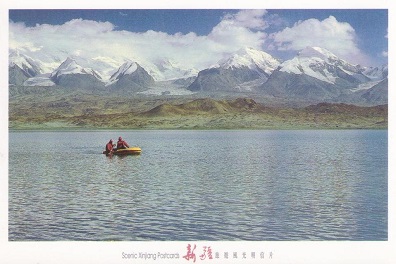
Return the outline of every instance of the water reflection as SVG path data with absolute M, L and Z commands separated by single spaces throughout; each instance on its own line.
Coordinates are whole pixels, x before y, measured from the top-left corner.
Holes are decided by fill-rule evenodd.
M 10 151 L 9 200 L 9 240 L 16 240 L 334 240 L 387 240 L 387 131 L 144 131 L 122 132 L 126 139 L 131 138 L 144 150 L 140 156 L 108 156 L 101 154 L 104 141 L 121 133 L 101 131 L 97 132 L 44 132 L 10 133 L 10 142 L 14 147 Z M 47 147 L 54 139 L 59 148 L 53 149 Z

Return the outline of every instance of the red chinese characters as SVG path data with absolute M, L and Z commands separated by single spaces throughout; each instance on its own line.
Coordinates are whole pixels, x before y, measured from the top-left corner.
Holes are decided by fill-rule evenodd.
M 203 260 L 207 257 L 209 258 L 207 259 L 213 259 L 212 255 L 212 251 L 210 246 L 208 247 L 204 246 L 203 249 L 203 253 L 204 254 L 200 255 L 200 259 Z
M 194 263 L 196 260 L 196 254 L 193 252 L 196 250 L 196 246 L 194 243 L 193 248 L 191 244 L 188 244 L 187 247 L 187 251 L 186 255 L 182 256 L 188 261 L 192 259 Z M 203 246 L 203 251 L 201 255 L 199 255 L 200 260 L 204 260 L 207 259 L 212 260 L 213 258 L 212 250 L 210 246 Z
M 184 256 L 182 257 L 189 261 L 191 259 L 193 259 L 193 262 L 197 261 L 196 260 L 196 256 L 194 252 L 195 248 L 196 250 L 196 246 L 194 243 L 194 247 L 191 251 L 191 246 L 192 245 L 188 244 L 187 249 L 187 254 Z

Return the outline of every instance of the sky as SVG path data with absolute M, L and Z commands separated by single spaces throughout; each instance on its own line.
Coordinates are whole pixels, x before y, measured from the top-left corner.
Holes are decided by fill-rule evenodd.
M 251 47 L 265 51 L 282 60 L 290 59 L 307 46 L 319 46 L 352 63 L 367 66 L 378 66 L 388 63 L 388 10 L 384 9 L 273 9 L 269 10 L 257 9 L 244 10 L 228 9 L 176 9 L 172 10 L 160 9 L 138 10 L 51 10 L 9 10 L 9 48 L 22 51 L 33 57 L 39 54 L 44 59 L 43 54 L 55 54 L 59 57 L 66 56 L 80 56 L 116 66 L 120 61 L 128 59 L 137 61 L 154 60 L 169 58 L 175 63 L 181 63 L 188 67 L 203 68 L 213 65 L 219 60 L 243 47 Z

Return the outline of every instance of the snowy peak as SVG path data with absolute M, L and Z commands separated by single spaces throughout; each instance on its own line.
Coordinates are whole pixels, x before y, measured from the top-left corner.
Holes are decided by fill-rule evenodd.
M 42 69 L 41 69 L 40 65 L 31 58 L 19 52 L 19 50 L 12 50 L 9 55 L 9 66 L 12 67 L 18 66 L 19 68 L 25 72 L 27 77 L 32 77 L 42 73 Z
M 239 68 L 246 67 L 253 70 L 258 68 L 264 72 L 269 75 L 279 66 L 280 62 L 267 53 L 262 51 L 251 48 L 246 47 L 239 50 L 229 58 L 221 60 L 219 63 L 219 67 L 227 69 L 232 68 Z
M 299 52 L 298 51 L 298 56 L 301 58 L 318 58 L 324 60 L 324 61 L 339 60 L 339 58 L 335 55 L 329 51 L 325 49 L 318 47 L 307 47 Z
M 254 90 L 257 86 L 265 82 L 278 66 L 280 62 L 267 53 L 251 48 L 242 48 L 227 58 L 220 60 L 216 66 L 200 71 L 197 77 L 194 81 L 188 88 L 191 91 L 235 91 L 242 92 Z
M 127 60 L 129 61 L 124 62 L 112 76 L 106 84 L 108 86 L 112 88 L 112 89 L 129 91 L 132 92 L 136 92 L 144 90 L 153 85 L 155 81 L 151 75 L 147 73 L 147 71 L 136 62 Z
M 80 65 L 73 59 L 68 57 L 55 71 L 53 71 L 49 78 L 53 82 L 57 85 L 64 87 L 84 89 L 92 90 L 93 89 L 102 89 L 104 86 L 101 76 L 99 75 L 93 70 L 89 68 L 85 68 Z M 46 80 L 37 80 L 41 82 Z
M 354 65 L 339 58 L 331 52 L 319 47 L 307 47 L 298 53 L 297 56 L 290 60 L 283 62 L 280 66 L 279 71 L 289 73 L 297 74 L 299 75 L 303 74 L 334 85 L 337 80 L 344 79 L 351 83 L 359 83 L 367 81 L 367 77 L 362 74 L 363 68 L 358 65 Z
M 131 74 L 137 70 L 138 66 L 137 62 L 127 61 L 120 67 L 118 72 L 122 73 L 123 75 L 127 75 Z
M 159 58 L 156 60 L 154 60 L 152 66 L 144 66 L 153 77 L 157 80 L 173 80 L 181 78 L 186 78 L 191 77 L 197 75 L 199 71 L 194 68 L 189 68 L 181 63 L 168 58 Z
M 54 79 L 58 78 L 63 75 L 78 74 L 83 74 L 92 75 L 98 79 L 102 78 L 93 70 L 89 68 L 84 68 L 78 64 L 75 60 L 69 57 L 51 74 L 50 79 Z
M 83 68 L 76 63 L 76 61 L 68 57 L 54 72 L 52 75 L 60 75 L 78 73 L 82 73 L 83 69 Z
M 123 63 L 118 69 L 110 78 L 108 84 L 111 84 L 118 81 L 121 78 L 126 75 L 129 75 L 133 73 L 137 70 L 139 65 L 135 62 L 131 61 L 127 61 Z

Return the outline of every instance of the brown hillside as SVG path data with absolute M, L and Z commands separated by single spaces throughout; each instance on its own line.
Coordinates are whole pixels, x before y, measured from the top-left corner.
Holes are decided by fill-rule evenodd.
M 175 105 L 167 104 L 163 104 L 156 107 L 148 111 L 143 113 L 143 115 L 154 116 L 188 115 L 197 114 L 219 114 L 241 112 L 245 112 L 260 113 L 265 111 L 269 109 L 251 99 L 245 98 L 239 98 L 235 100 L 231 101 L 219 100 L 219 101 L 208 98 L 198 99 L 186 103 Z
M 231 110 L 229 104 L 225 101 L 218 101 L 208 98 L 204 98 L 206 99 L 198 99 L 182 104 L 181 104 L 177 106 L 189 113 L 195 113 L 199 112 L 215 114 L 224 113 L 228 112 Z
M 181 115 L 185 114 L 182 108 L 181 110 L 177 105 L 172 105 L 168 103 L 166 103 L 155 107 L 152 109 L 143 113 L 143 115 L 152 116 L 162 116 Z
M 185 103 L 176 105 L 172 105 L 167 103 L 157 106 L 150 110 L 143 113 L 143 115 L 152 116 L 166 116 L 181 115 L 204 114 L 216 114 L 225 113 L 230 110 L 228 105 L 222 101 L 216 101 L 212 99 L 207 98 L 205 99 L 198 99 Z
M 305 108 L 307 111 L 315 113 L 330 114 L 349 114 L 365 116 L 366 115 L 383 115 L 388 113 L 388 109 L 387 105 L 382 105 L 370 107 L 364 107 L 353 105 L 346 104 L 342 103 L 338 104 L 328 103 L 320 103 L 318 104 L 309 106 Z
M 235 100 L 228 102 L 229 104 L 233 109 L 241 111 L 241 110 L 249 112 L 253 112 L 258 113 L 270 110 L 270 108 L 268 107 L 263 106 L 262 104 L 258 103 L 252 99 L 246 98 L 239 98 Z

